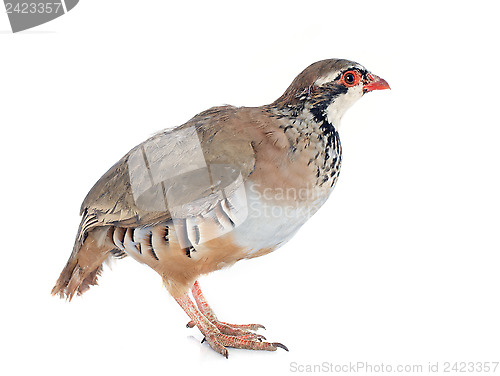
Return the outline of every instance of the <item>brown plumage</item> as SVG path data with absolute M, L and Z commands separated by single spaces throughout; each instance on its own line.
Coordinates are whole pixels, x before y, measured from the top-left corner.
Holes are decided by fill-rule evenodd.
M 107 258 L 129 256 L 148 265 L 161 275 L 168 290 L 191 318 L 190 326 L 197 325 L 213 349 L 227 356 L 226 346 L 254 349 L 275 350 L 284 345 L 262 341 L 262 337 L 252 332 L 262 326 L 254 324 L 240 326 L 219 322 L 206 302 L 196 281 L 199 276 L 233 264 L 237 261 L 267 254 L 287 242 L 306 220 L 324 203 L 337 180 L 341 162 L 341 151 L 338 133 L 339 121 L 346 109 L 367 91 L 388 88 L 387 82 L 371 74 L 363 67 L 351 61 L 331 59 L 315 63 L 301 73 L 280 98 L 271 104 L 260 107 L 214 107 L 197 115 L 180 127 L 158 133 L 130 151 L 105 174 L 89 192 L 81 207 L 82 219 L 72 253 L 52 292 L 70 300 L 95 285 Z M 269 208 L 292 213 L 291 217 L 284 215 L 266 215 Z M 197 305 L 197 309 L 187 295 L 191 288 Z

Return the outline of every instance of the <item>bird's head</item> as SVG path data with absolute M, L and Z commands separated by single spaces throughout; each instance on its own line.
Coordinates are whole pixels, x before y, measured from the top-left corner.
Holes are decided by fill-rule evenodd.
M 390 89 L 388 83 L 383 79 L 371 73 L 361 65 L 352 61 L 340 59 L 329 59 L 314 63 L 299 74 L 281 97 L 272 104 L 278 107 L 298 111 L 307 110 L 311 112 L 317 121 L 325 121 L 338 127 L 341 119 L 346 110 L 367 92 L 377 90 Z

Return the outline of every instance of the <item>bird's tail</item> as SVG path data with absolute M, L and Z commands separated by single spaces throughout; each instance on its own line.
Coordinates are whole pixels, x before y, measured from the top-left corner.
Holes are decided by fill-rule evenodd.
M 107 226 L 93 229 L 85 236 L 83 241 L 76 241 L 73 251 L 51 293 L 70 300 L 77 294 L 80 295 L 89 289 L 93 285 L 97 285 L 97 280 L 103 269 L 102 264 L 107 258 L 111 256 L 114 249 L 114 245 L 110 239 L 111 228 Z

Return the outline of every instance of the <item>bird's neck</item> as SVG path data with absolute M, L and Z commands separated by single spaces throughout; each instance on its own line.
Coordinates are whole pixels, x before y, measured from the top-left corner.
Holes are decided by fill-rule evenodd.
M 278 118 L 281 123 L 280 127 L 285 130 L 289 139 L 293 140 L 297 136 L 308 138 L 310 142 L 317 142 L 322 143 L 325 149 L 332 146 L 336 142 L 340 142 L 338 132 L 341 118 L 336 111 L 329 111 L 333 108 L 320 104 L 312 105 L 306 102 L 297 106 L 277 107 L 271 107 L 272 116 Z M 293 132 L 288 132 L 286 131 L 293 130 Z
M 292 154 L 299 153 L 306 150 L 309 152 L 315 149 L 315 159 L 312 163 L 316 163 L 318 170 L 317 176 L 318 180 L 317 185 L 330 184 L 332 187 L 337 179 L 341 161 L 341 146 L 337 126 L 330 122 L 327 111 L 327 107 L 323 108 L 305 103 L 304 105 L 295 107 L 289 106 L 283 108 L 275 107 L 272 110 L 273 116 L 279 119 L 281 128 L 289 139 Z

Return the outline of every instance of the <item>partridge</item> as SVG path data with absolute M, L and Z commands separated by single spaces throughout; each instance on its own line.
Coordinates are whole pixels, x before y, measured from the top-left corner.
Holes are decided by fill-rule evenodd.
M 273 251 L 287 242 L 327 199 L 338 179 L 341 163 L 341 147 L 338 130 L 342 116 L 349 107 L 366 93 L 375 90 L 389 89 L 388 83 L 351 60 L 329 59 L 313 63 L 298 75 L 284 93 L 273 103 L 259 107 L 214 107 L 200 113 L 179 127 L 162 131 L 132 149 L 100 178 L 85 198 L 81 207 L 82 218 L 71 255 L 51 293 L 70 300 L 95 285 L 107 258 L 129 256 L 155 270 L 161 277 L 168 291 L 189 316 L 188 328 L 197 326 L 210 346 L 227 358 L 227 347 L 273 351 L 279 348 L 288 349 L 281 343 L 268 341 L 254 331 L 264 326 L 257 324 L 237 325 L 220 321 L 205 300 L 197 280 L 199 276 L 233 265 L 237 261 L 262 256 Z

